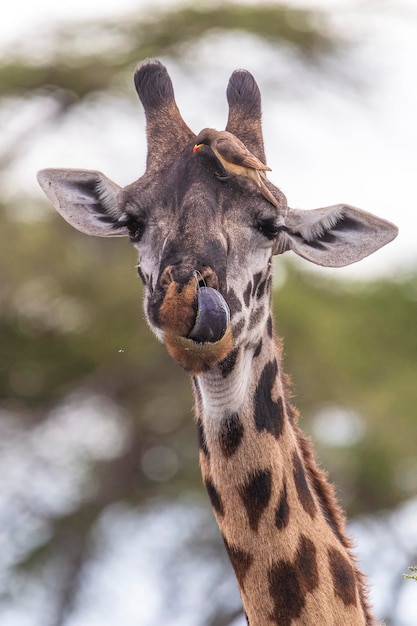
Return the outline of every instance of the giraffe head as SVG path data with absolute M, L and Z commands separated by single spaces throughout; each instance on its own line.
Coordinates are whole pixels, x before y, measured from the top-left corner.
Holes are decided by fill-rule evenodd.
M 56 210 L 72 225 L 83 233 L 98 236 L 128 236 L 139 253 L 138 273 L 144 284 L 144 308 L 149 325 L 171 354 L 184 368 L 193 373 L 200 373 L 223 361 L 243 341 L 255 344 L 269 316 L 269 291 L 272 256 L 290 250 L 316 264 L 335 267 L 353 263 L 373 252 L 396 236 L 396 227 L 388 222 L 351 206 L 342 204 L 310 211 L 289 209 L 284 194 L 270 183 L 265 183 L 277 201 L 276 207 L 266 199 L 255 185 L 242 176 L 229 176 L 207 145 L 194 152 L 196 136 L 185 124 L 176 105 L 171 81 L 165 67 L 156 61 L 147 61 L 135 71 L 135 86 L 146 113 L 148 150 L 146 171 L 140 179 L 123 189 L 96 170 L 44 169 L 38 175 L 39 183 Z M 261 100 L 257 84 L 247 71 L 239 70 L 232 73 L 227 90 L 229 113 L 226 129 L 238 137 L 255 156 L 265 162 L 261 124 Z

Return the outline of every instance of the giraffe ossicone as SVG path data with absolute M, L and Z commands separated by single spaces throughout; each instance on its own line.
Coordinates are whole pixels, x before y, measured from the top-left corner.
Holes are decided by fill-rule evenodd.
M 144 286 L 144 310 L 150 327 L 175 359 L 192 377 L 202 476 L 238 583 L 249 626 L 370 626 L 376 624 L 368 605 L 365 580 L 358 569 L 345 531 L 344 516 L 324 472 L 317 467 L 311 445 L 297 425 L 298 413 L 291 403 L 286 377 L 281 368 L 281 343 L 274 333 L 271 308 L 272 256 L 291 251 L 313 263 L 337 268 L 363 259 L 393 239 L 398 232 L 394 224 L 346 204 L 306 211 L 289 208 L 284 194 L 265 178 L 263 182 L 274 203 L 238 171 L 231 174 L 206 144 L 194 152 L 197 135 L 187 127 L 176 105 L 172 84 L 166 69 L 159 61 L 146 61 L 135 71 L 135 85 L 145 111 L 148 150 L 146 172 L 135 182 L 123 189 L 96 170 L 46 169 L 38 174 L 39 183 L 56 210 L 73 226 L 84 233 L 97 236 L 128 236 L 141 255 L 138 272 Z M 227 89 L 229 109 L 226 131 L 237 137 L 260 162 L 265 163 L 261 123 L 261 100 L 258 86 L 250 73 L 239 69 L 232 74 Z

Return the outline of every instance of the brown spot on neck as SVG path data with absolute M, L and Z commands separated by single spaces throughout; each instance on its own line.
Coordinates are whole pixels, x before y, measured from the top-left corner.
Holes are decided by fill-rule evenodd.
M 335 594 L 340 597 L 345 605 L 357 605 L 357 593 L 354 569 L 347 559 L 336 549 L 329 548 L 328 555 L 330 570 L 333 580 Z
M 299 500 L 302 506 L 312 519 L 315 517 L 317 509 L 316 504 L 312 495 L 305 470 L 302 464 L 301 460 L 296 451 L 293 454 L 293 476 Z
M 289 521 L 290 511 L 288 502 L 287 497 L 287 489 L 285 479 L 280 496 L 280 499 L 276 510 L 275 517 L 275 524 L 278 530 L 282 530 L 287 527 Z
M 275 402 L 272 398 L 272 393 L 278 372 L 278 362 L 274 359 L 266 364 L 259 378 L 255 392 L 254 399 L 254 418 L 256 427 L 259 432 L 266 431 L 270 433 L 278 439 L 282 433 L 284 425 L 284 410 L 281 396 Z
M 240 495 L 248 516 L 249 525 L 252 530 L 257 531 L 260 519 L 262 515 L 269 503 L 271 495 L 272 477 L 270 470 L 257 470 L 250 475 L 244 484 L 239 490 Z
M 306 602 L 306 596 L 317 588 L 319 584 L 319 575 L 317 561 L 317 550 L 312 541 L 302 534 L 297 548 L 295 560 L 291 562 L 283 560 L 273 565 L 269 574 L 270 584 L 269 588 L 274 607 L 271 617 L 275 622 L 277 626 L 293 626 L 293 620 L 299 618 Z
M 244 587 L 244 584 L 247 573 L 249 569 L 253 562 L 253 556 L 249 553 L 239 548 L 236 548 L 230 545 L 224 537 L 223 538 L 224 543 L 238 582 L 239 586 L 243 591 Z
M 224 508 L 223 503 L 221 497 L 216 488 L 214 484 L 210 479 L 206 479 L 205 484 L 212 506 L 215 511 L 220 517 L 224 517 Z
M 221 423 L 219 433 L 219 442 L 220 448 L 224 456 L 229 458 L 238 450 L 244 434 L 244 427 L 237 413 L 227 413 Z

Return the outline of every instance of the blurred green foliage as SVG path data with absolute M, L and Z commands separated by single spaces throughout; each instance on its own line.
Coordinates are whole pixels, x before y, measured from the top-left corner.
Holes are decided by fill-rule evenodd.
M 285 4 L 265 3 L 253 5 L 233 3 L 190 5 L 148 12 L 138 11 L 121 20 L 97 20 L 93 22 L 75 24 L 51 33 L 45 33 L 42 41 L 38 41 L 36 54 L 32 55 L 15 53 L 0 63 L 0 96 L 21 96 L 28 92 L 41 89 L 52 90 L 58 98 L 58 91 L 68 92 L 80 98 L 97 91 L 120 90 L 121 78 L 126 70 L 130 72 L 139 61 L 154 56 L 184 56 L 187 46 L 198 44 L 208 33 L 226 31 L 246 32 L 281 46 L 288 46 L 310 64 L 318 61 L 335 49 L 336 41 L 322 13 L 289 7 Z M 68 103 L 68 98 L 63 97 L 63 102 Z
M 287 369 L 294 375 L 296 402 L 305 417 L 312 417 L 325 405 L 348 408 L 364 420 L 364 435 L 354 446 L 327 448 L 321 445 L 320 452 L 325 465 L 330 471 L 342 494 L 346 493 L 346 502 L 351 513 L 368 512 L 391 507 L 403 499 L 414 494 L 417 482 L 415 406 L 417 402 L 417 390 L 414 383 L 417 372 L 417 336 L 413 327 L 417 318 L 416 275 L 362 283 L 338 282 L 336 271 L 334 281 L 306 273 L 292 275 L 276 296 L 280 332 L 285 337 Z

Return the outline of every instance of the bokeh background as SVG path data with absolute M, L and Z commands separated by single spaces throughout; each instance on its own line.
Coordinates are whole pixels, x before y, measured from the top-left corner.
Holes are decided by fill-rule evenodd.
M 285 368 L 292 376 L 303 428 L 310 434 L 346 508 L 362 569 L 368 574 L 376 613 L 387 626 L 411 626 L 417 624 L 417 582 L 403 576 L 417 561 L 417 332 L 417 255 L 415 249 L 416 212 L 417 10 L 414 0 L 371 1 L 197 2 L 124 0 L 117 3 L 93 0 L 58 3 L 16 0 L 8 5 L 0 26 L 0 625 L 4 626 L 241 626 L 244 622 L 236 586 L 200 478 L 189 381 L 151 335 L 144 322 L 135 254 L 127 241 L 92 239 L 73 230 L 49 206 L 35 183 L 36 170 L 46 167 L 81 167 L 101 170 L 120 185 L 128 184 L 144 172 L 146 153 L 144 117 L 131 80 L 137 62 L 155 56 L 167 65 L 184 119 L 197 132 L 204 126 L 223 128 L 227 117 L 225 90 L 231 71 L 242 66 L 254 73 L 263 94 L 265 144 L 273 182 L 284 190 L 291 206 L 308 209 L 346 201 L 398 223 L 401 232 L 396 241 L 356 266 L 340 270 L 319 270 L 289 255 L 276 261 L 274 301 L 277 330 L 285 337 Z

